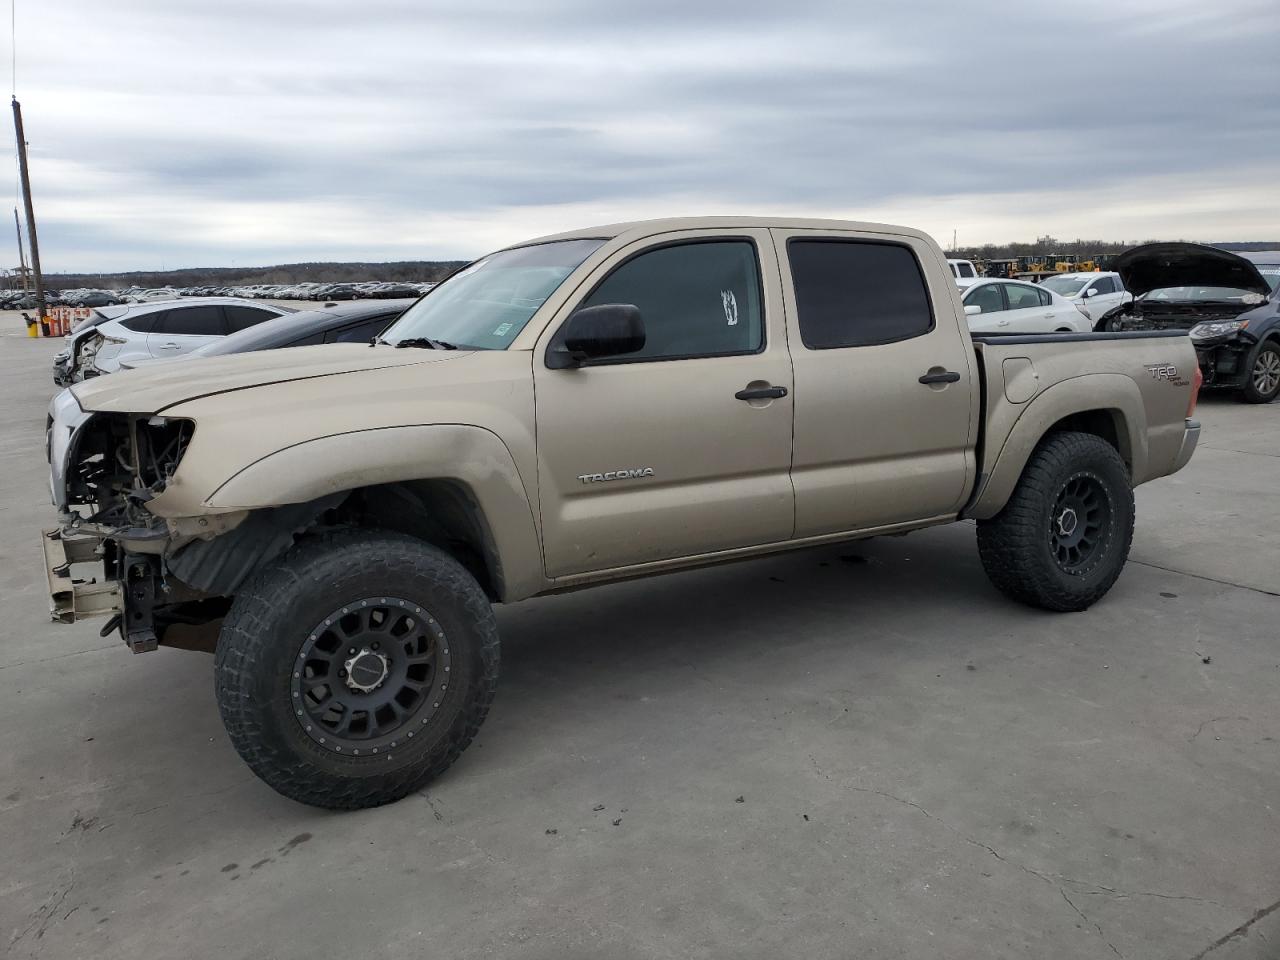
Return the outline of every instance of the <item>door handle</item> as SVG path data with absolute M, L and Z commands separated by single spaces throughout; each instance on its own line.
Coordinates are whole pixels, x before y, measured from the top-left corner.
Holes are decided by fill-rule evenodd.
M 787 396 L 788 392 L 787 388 L 783 386 L 767 386 L 763 387 L 745 388 L 735 393 L 735 398 L 744 401 L 771 399 L 779 399 Z
M 176 343 L 172 342 L 168 342 L 159 345 L 159 349 L 168 350 L 175 350 L 180 349 L 180 345 Z
M 958 372 L 950 371 L 945 371 L 934 373 L 927 373 L 919 377 L 919 383 L 924 384 L 954 383 L 960 380 L 961 376 Z

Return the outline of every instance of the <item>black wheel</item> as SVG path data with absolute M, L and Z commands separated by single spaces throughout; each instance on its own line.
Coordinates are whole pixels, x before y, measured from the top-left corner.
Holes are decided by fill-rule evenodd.
M 994 586 L 1017 601 L 1055 611 L 1082 611 L 1104 596 L 1119 576 L 1129 553 L 1134 523 L 1134 501 L 1126 467 L 1114 448 L 1096 435 L 1073 432 L 1052 434 L 1035 450 L 1007 504 L 995 518 L 978 521 L 978 545 L 982 564 Z
M 1250 360 L 1246 382 L 1239 395 L 1240 399 L 1249 403 L 1269 403 L 1280 394 L 1280 345 L 1273 341 L 1265 341 L 1257 347 Z
M 286 797 L 318 807 L 354 810 L 395 801 L 425 784 L 448 767 L 474 738 L 492 702 L 498 670 L 499 640 L 491 605 L 473 576 L 446 553 L 413 538 L 391 533 L 352 531 L 303 542 L 255 573 L 235 598 L 223 624 L 216 652 L 216 695 L 224 724 L 235 749 L 261 779 Z

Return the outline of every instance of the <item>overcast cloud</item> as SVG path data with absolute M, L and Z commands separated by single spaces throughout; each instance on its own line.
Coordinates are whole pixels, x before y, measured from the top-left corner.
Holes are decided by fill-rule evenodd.
M 53 271 L 257 264 L 313 260 L 463 259 L 526 237 L 598 222 L 692 213 L 786 213 L 898 221 L 965 244 L 1036 237 L 1276 239 L 1280 233 L 1280 4 L 1273 0 L 1077 0 L 1069 4 L 657 0 L 435 3 L 410 0 L 164 0 L 18 0 L 18 95 L 24 107 L 45 270 Z

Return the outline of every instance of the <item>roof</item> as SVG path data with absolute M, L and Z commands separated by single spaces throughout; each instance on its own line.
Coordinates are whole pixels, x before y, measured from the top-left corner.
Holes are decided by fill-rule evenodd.
M 769 229 L 798 229 L 837 230 L 912 236 L 932 242 L 932 238 L 917 229 L 869 222 L 791 217 L 705 216 L 671 218 L 624 222 L 594 226 L 540 237 L 512 246 L 517 246 L 561 240 L 594 238 L 613 239 L 623 237 L 635 239 L 662 233 L 696 230 Z

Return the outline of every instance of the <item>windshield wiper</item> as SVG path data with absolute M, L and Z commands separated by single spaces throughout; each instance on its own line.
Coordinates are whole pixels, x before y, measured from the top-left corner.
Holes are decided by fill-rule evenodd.
M 415 337 L 413 338 L 405 338 L 395 343 L 395 348 L 423 348 L 432 349 L 455 350 L 459 348 L 454 344 L 446 341 L 424 337 Z

